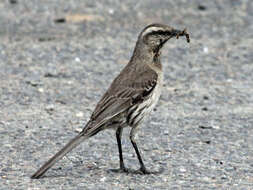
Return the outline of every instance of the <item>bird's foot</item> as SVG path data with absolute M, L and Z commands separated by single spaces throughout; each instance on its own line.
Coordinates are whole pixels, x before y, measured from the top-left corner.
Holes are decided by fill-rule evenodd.
M 159 171 L 150 171 L 145 168 L 146 167 L 141 167 L 140 169 L 135 172 L 138 174 L 144 175 L 155 174 L 160 174 L 165 170 L 162 168 L 160 168 Z
M 128 168 L 122 167 L 118 168 L 120 169 L 110 169 L 109 171 L 116 173 L 120 173 L 135 174 L 145 175 L 154 174 L 160 174 L 165 170 L 162 168 L 160 168 L 159 171 L 150 171 L 145 168 L 146 167 L 141 167 L 140 169 L 136 170 Z
M 145 175 L 152 174 L 152 172 L 148 170 L 144 167 L 141 167 L 140 169 L 136 171 L 136 173 Z
M 127 169 L 127 168 L 123 166 L 123 167 L 118 168 L 120 169 L 110 169 L 110 171 L 117 173 L 129 173 L 129 169 Z
M 125 166 L 122 166 L 122 168 L 121 166 L 119 170 L 122 172 L 120 173 L 129 173 L 129 168 L 128 170 Z

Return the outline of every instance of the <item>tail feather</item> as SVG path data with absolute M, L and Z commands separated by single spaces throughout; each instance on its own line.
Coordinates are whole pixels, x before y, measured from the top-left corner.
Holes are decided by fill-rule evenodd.
M 39 178 L 49 169 L 59 160 L 68 153 L 82 142 L 90 136 L 84 135 L 81 133 L 74 138 L 68 143 L 58 152 L 49 160 L 37 171 L 30 177 L 33 179 L 37 179 Z

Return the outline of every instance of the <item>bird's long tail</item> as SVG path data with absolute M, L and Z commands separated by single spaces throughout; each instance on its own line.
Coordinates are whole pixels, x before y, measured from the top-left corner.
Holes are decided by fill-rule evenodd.
M 57 153 L 49 160 L 39 169 L 30 177 L 33 179 L 37 179 L 39 178 L 50 168 L 59 160 L 68 153 L 82 142 L 90 136 L 86 135 L 83 135 L 83 133 L 80 133 L 68 143 Z

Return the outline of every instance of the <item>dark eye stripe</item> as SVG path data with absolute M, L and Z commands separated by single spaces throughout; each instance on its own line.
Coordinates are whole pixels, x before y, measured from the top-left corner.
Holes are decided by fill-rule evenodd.
M 159 30 L 157 31 L 153 31 L 145 35 L 168 35 L 171 33 L 168 31 Z

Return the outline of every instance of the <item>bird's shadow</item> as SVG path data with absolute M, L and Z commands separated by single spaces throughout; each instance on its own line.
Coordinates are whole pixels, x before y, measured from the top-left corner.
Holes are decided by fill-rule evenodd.
M 145 174 L 139 170 L 138 170 L 127 168 L 127 171 L 123 171 L 120 169 L 107 169 L 106 172 L 109 173 L 120 173 L 128 175 L 128 174 L 135 175 L 147 175 L 151 174 L 158 175 L 163 173 L 165 169 L 162 167 L 161 167 L 156 171 L 149 171 L 148 169 L 148 173 L 145 173 Z M 78 178 L 79 176 L 80 178 L 82 177 L 81 175 L 77 175 L 72 173 L 72 174 L 64 172 L 63 174 L 57 173 L 59 174 L 54 174 L 42 176 L 41 179 L 44 178 L 54 178 L 63 177 L 74 176 Z M 89 170 L 85 172 L 87 172 L 93 170 L 101 170 L 101 168 L 97 167 L 90 169 L 86 169 Z M 63 172 L 62 168 L 61 167 L 52 170 L 59 172 Z
M 152 171 L 148 170 L 148 173 L 143 173 L 140 169 L 136 170 L 128 168 L 127 167 L 127 171 L 124 171 L 120 169 L 108 169 L 107 172 L 118 173 L 133 174 L 145 175 L 154 174 L 158 175 L 163 173 L 164 169 L 165 168 L 160 167 L 158 171 Z

